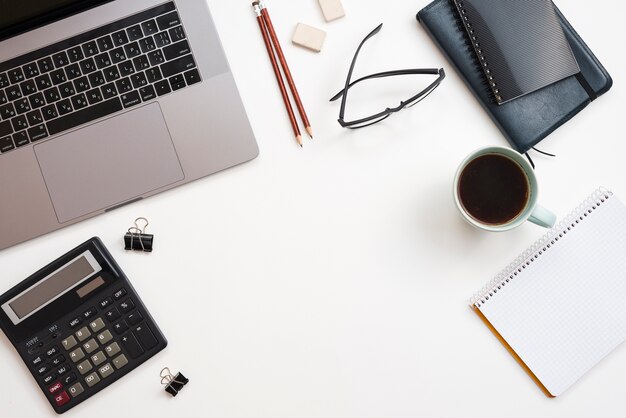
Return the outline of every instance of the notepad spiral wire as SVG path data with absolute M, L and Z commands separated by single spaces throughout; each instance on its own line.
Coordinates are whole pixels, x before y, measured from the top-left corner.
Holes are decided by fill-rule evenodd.
M 600 206 L 613 196 L 612 192 L 604 188 L 600 188 L 591 195 L 562 221 L 545 234 L 530 247 L 503 270 L 470 299 L 470 305 L 478 309 L 487 302 L 510 282 L 518 277 L 532 263 L 558 243 L 564 236 L 582 222 Z
M 489 67 L 486 56 L 483 53 L 478 36 L 473 29 L 462 0 L 451 0 L 455 7 L 458 13 L 458 17 L 463 29 L 467 32 L 468 42 L 471 46 L 476 58 L 477 63 L 478 65 L 484 73 L 486 78 L 486 83 L 490 88 L 497 103 L 501 103 L 503 100 L 496 81 Z

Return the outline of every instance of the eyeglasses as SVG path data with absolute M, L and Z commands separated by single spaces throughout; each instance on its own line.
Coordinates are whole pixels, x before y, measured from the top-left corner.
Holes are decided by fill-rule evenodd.
M 436 89 L 445 77 L 445 73 L 443 68 L 437 69 L 414 69 L 390 71 L 382 72 L 373 74 L 351 81 L 353 72 L 358 55 L 365 42 L 378 33 L 384 24 L 381 24 L 365 37 L 357 49 L 351 64 L 347 77 L 344 89 L 330 99 L 331 102 L 336 100 L 342 98 L 338 122 L 343 128 L 356 129 L 366 127 L 377 123 L 387 118 L 392 114 L 397 112 L 405 108 L 411 107 L 418 103 L 426 97 Z M 368 80 L 402 75 L 438 75 L 438 78 L 422 91 L 405 101 L 401 101 L 399 106 L 392 108 L 386 108 L 385 110 L 367 117 L 347 122 L 344 118 L 348 93 L 349 89 L 353 87 L 358 83 Z

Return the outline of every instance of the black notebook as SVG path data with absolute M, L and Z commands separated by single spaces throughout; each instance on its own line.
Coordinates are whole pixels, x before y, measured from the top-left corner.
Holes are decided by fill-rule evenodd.
M 417 13 L 417 18 L 462 77 L 471 90 L 510 143 L 518 151 L 524 153 L 578 113 L 599 96 L 609 90 L 612 85 L 611 77 L 591 51 L 565 18 L 554 5 L 554 11 L 573 54 L 577 62 L 580 72 L 515 99 L 499 105 L 495 99 L 493 92 L 455 5 L 453 0 L 436 0 Z

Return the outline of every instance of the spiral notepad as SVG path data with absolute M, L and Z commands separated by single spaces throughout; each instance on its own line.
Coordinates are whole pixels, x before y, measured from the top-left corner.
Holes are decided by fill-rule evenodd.
M 466 31 L 469 42 L 476 55 L 478 63 L 485 74 L 486 80 L 498 104 L 502 104 L 578 73 L 580 69 L 565 36 L 551 0 L 451 0 L 454 4 L 461 22 Z
M 594 193 L 568 217 L 539 240 L 472 298 L 471 305 L 508 349 L 550 396 L 559 396 L 626 339 L 626 207 L 609 191 L 602 189 Z

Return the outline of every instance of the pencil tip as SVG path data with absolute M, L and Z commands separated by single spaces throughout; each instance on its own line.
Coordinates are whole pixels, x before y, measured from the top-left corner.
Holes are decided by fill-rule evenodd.
M 311 139 L 313 139 L 313 132 L 311 127 L 309 126 L 304 128 L 306 129 L 306 130 Z

